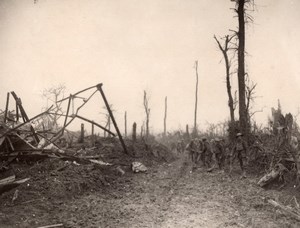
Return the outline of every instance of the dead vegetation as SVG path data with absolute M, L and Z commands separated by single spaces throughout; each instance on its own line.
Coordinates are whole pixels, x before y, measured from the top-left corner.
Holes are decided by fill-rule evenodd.
M 132 138 L 127 137 L 123 139 L 121 134 L 116 133 L 87 118 L 80 115 L 79 111 L 95 92 L 100 88 L 98 84 L 95 90 L 87 99 L 79 98 L 83 100 L 83 104 L 73 111 L 72 99 L 76 99 L 79 93 L 57 101 L 58 102 L 68 101 L 67 110 L 61 109 L 60 113 L 56 112 L 54 104 L 43 112 L 31 118 L 27 116 L 21 100 L 15 93 L 11 92 L 16 102 L 16 110 L 10 110 L 8 94 L 6 109 L 1 115 L 1 166 L 0 191 L 3 211 L 9 215 L 18 207 L 20 218 L 13 225 L 11 216 L 1 218 L 1 223 L 8 226 L 25 227 L 40 226 L 50 224 L 56 224 L 68 227 L 78 226 L 78 220 L 61 223 L 62 219 L 57 216 L 60 212 L 61 205 L 88 195 L 96 195 L 100 193 L 107 197 L 117 197 L 124 190 L 120 190 L 127 180 L 132 186 L 132 174 L 142 172 L 153 172 L 150 167 L 155 167 L 161 164 L 171 164 L 178 157 L 185 157 L 185 146 L 192 139 L 188 131 L 163 134 L 155 138 L 151 135 L 146 138 L 136 136 L 136 124 L 134 124 Z M 247 172 L 257 181 L 257 186 L 289 192 L 291 188 L 298 189 L 298 158 L 297 129 L 291 114 L 283 115 L 280 107 L 273 110 L 269 129 L 263 129 L 253 128 L 247 157 L 248 161 Z M 265 202 L 289 217 L 299 221 L 300 211 L 298 203 L 299 196 L 294 190 L 289 194 L 294 200 L 292 206 L 281 199 L 269 197 Z M 79 132 L 72 132 L 67 128 L 74 118 L 78 118 L 107 132 L 111 137 L 101 137 L 95 134 L 85 135 L 83 130 Z M 207 137 L 210 142 L 216 137 L 226 137 L 226 124 L 219 124 L 205 132 L 198 132 L 198 137 Z M 64 120 L 62 126 L 53 123 L 52 115 L 59 115 Z M 56 210 L 55 220 L 50 214 L 46 217 L 42 215 L 46 209 Z M 24 220 L 26 206 L 35 217 Z M 232 147 L 231 140 L 226 140 L 226 151 L 230 151 Z M 188 163 L 184 162 L 181 166 L 176 168 L 186 170 Z M 118 191 L 112 196 L 112 188 Z M 108 112 L 112 121 L 113 117 L 112 112 Z M 158 207 L 166 207 L 160 203 Z M 37 220 L 35 216 L 42 216 Z M 114 120 L 112 125 L 117 126 Z

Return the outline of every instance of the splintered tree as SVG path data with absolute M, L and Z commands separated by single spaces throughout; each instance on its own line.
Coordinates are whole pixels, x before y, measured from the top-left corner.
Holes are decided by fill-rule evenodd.
M 185 135 L 187 140 L 189 140 L 190 139 L 189 126 L 190 125 L 186 124 L 186 131 Z
M 145 131 L 146 140 L 149 136 L 149 119 L 150 115 L 149 100 L 149 96 L 148 98 L 147 93 L 144 89 L 144 94 L 143 103 L 146 116 L 146 133 Z
M 224 46 L 222 46 L 219 40 L 218 40 L 215 35 L 214 38 L 216 41 L 218 45 L 218 46 L 222 53 L 225 61 L 226 73 L 226 85 L 228 97 L 228 104 L 230 112 L 230 118 L 232 124 L 235 120 L 234 111 L 235 111 L 236 103 L 233 98 L 231 88 L 231 83 L 230 79 L 231 71 L 230 73 L 231 65 L 231 61 L 229 58 L 228 52 L 233 48 L 230 47 L 230 43 L 234 36 L 231 36 L 227 35 L 223 38 L 224 40 Z
M 166 135 L 166 131 L 167 125 L 166 121 L 167 123 L 167 95 L 165 98 L 165 105 L 164 120 L 164 138 Z
M 195 98 L 195 103 L 194 118 L 194 124 L 193 135 L 196 136 L 197 136 L 198 132 L 197 127 L 197 117 L 198 95 L 198 61 L 195 61 L 195 65 L 196 77 L 196 83 Z
M 245 98 L 245 17 L 244 13 L 245 11 L 245 2 L 248 0 L 236 0 L 237 6 L 238 22 L 239 26 L 238 37 L 239 42 L 238 49 L 238 77 L 239 99 L 239 112 L 240 126 L 242 131 L 247 135 L 248 131 L 247 126 L 247 114 Z
M 247 19 L 250 19 L 252 22 L 252 18 L 248 15 L 245 12 L 247 5 L 248 4 L 252 4 L 252 0 L 235 0 L 236 4 L 236 12 L 238 15 L 238 27 L 239 29 L 237 33 L 238 39 L 238 77 L 239 99 L 239 117 L 241 130 L 246 134 L 244 135 L 248 135 L 249 131 L 248 124 L 248 116 L 246 102 L 246 95 L 245 72 L 245 24 Z
M 236 8 L 234 9 L 238 16 L 238 31 L 236 32 L 238 40 L 238 45 L 237 49 L 238 55 L 238 80 L 239 102 L 239 121 L 241 130 L 246 136 L 247 137 L 250 131 L 248 123 L 248 116 L 246 102 L 246 94 L 245 71 L 245 25 L 248 20 L 253 21 L 252 17 L 246 13 L 247 7 L 249 7 L 249 5 L 254 5 L 253 0 L 230 0 L 236 3 Z
M 137 126 L 136 122 L 133 123 L 132 132 L 132 141 L 135 142 L 136 142 L 137 136 L 136 129 L 137 131 Z
M 144 127 L 145 123 L 143 122 L 142 126 L 141 124 L 140 133 L 140 138 L 143 138 L 144 134 Z

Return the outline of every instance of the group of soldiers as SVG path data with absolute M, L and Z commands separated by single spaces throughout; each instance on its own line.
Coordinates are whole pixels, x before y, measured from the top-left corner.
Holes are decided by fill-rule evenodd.
M 210 141 L 205 137 L 192 139 L 186 146 L 184 150 L 188 153 L 188 157 L 190 161 L 197 165 L 201 163 L 201 165 L 209 170 L 213 169 L 217 166 L 220 170 L 224 169 L 226 164 L 229 164 L 229 171 L 231 174 L 233 162 L 238 159 L 240 167 L 242 171 L 242 176 L 245 177 L 245 163 L 247 160 L 247 147 L 242 134 L 238 133 L 236 136 L 236 140 L 232 146 L 227 145 L 224 139 L 218 138 L 211 139 Z M 179 151 L 183 151 L 182 146 L 178 143 Z

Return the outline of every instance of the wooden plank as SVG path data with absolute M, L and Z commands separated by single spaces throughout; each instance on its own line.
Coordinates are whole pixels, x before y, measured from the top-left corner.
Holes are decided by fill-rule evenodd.
M 60 224 L 56 224 L 43 226 L 37 227 L 40 228 L 52 228 L 59 227 L 63 227 L 63 225 L 61 222 Z
M 14 188 L 20 185 L 21 184 L 22 184 L 29 180 L 31 178 L 26 178 L 16 181 L 11 182 L 4 184 L 0 185 L 0 194 L 1 194 Z
M 100 165 L 106 166 L 110 166 L 113 164 L 108 163 L 98 160 L 93 159 L 89 159 L 90 162 L 93 163 Z
M 12 182 L 16 184 L 21 184 L 26 182 L 31 179 L 29 178 L 25 178 L 23 179 L 22 179 Z
M 0 185 L 4 185 L 8 183 L 14 182 L 15 180 L 15 175 L 11 175 L 11 176 L 4 178 L 0 180 Z

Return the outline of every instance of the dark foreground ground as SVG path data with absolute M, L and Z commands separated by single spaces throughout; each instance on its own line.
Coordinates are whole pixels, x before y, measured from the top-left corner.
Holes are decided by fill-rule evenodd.
M 275 189 L 264 190 L 256 185 L 259 176 L 249 176 L 245 179 L 240 179 L 238 168 L 231 178 L 226 173 L 215 170 L 209 173 L 201 168 L 193 168 L 184 155 L 175 160 L 162 162 L 157 160 L 151 162 L 144 160 L 150 170 L 146 173 L 133 174 L 127 165 L 131 160 L 114 160 L 127 172 L 121 176 L 114 167 L 99 168 L 92 165 L 80 165 L 72 164 L 59 172 L 56 168 L 65 165 L 63 161 L 45 161 L 29 166 L 23 167 L 19 165 L 14 169 L 19 169 L 20 177 L 31 177 L 30 181 L 18 187 L 19 194 L 17 200 L 11 202 L 15 189 L 1 195 L 0 218 L 0 227 L 37 227 L 62 223 L 64 227 L 300 227 L 300 223 L 266 202 L 270 198 L 287 205 L 293 206 L 293 197 L 297 195 L 297 191 L 292 189 L 279 191 Z

